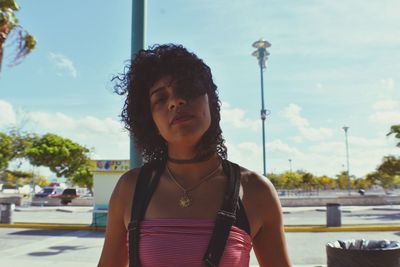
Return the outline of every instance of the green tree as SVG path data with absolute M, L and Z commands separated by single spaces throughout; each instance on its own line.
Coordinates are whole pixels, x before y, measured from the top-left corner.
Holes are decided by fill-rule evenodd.
M 395 188 L 400 188 L 400 175 L 396 175 L 398 176 L 395 176 L 394 180 L 394 184 Z
M 13 141 L 11 137 L 4 133 L 0 132 L 0 173 L 2 172 L 8 167 L 9 161 L 11 161 L 13 157 Z
M 328 176 L 324 175 L 323 176 L 317 177 L 316 178 L 317 181 L 319 186 L 324 189 L 332 189 L 336 188 L 336 180 Z
M 15 13 L 19 10 L 19 6 L 17 4 L 15 0 L 0 0 L 0 72 L 1 68 L 3 59 L 3 54 L 6 41 L 9 40 L 9 44 L 16 48 L 15 54 L 12 61 L 10 65 L 15 65 L 20 63 L 24 58 L 28 54 L 34 49 L 36 45 L 36 41 L 34 37 L 27 32 L 19 23 L 16 17 Z
M 387 133 L 387 136 L 394 134 L 395 138 L 397 138 L 399 141 L 396 146 L 399 147 L 400 147 L 400 124 L 396 125 L 392 125 L 389 133 Z
M 318 182 L 315 177 L 311 173 L 307 172 L 306 172 L 302 174 L 301 179 L 301 183 L 303 187 L 303 188 L 307 189 L 311 189 L 315 188 L 315 187 L 318 183 Z
M 395 187 L 396 183 L 396 177 L 400 175 L 400 157 L 398 158 L 394 156 L 391 155 L 383 157 L 382 162 L 377 168 L 375 172 L 369 173 L 366 177 L 366 178 L 371 184 L 375 184 L 380 185 L 385 189 L 387 189 Z
M 368 181 L 373 185 L 378 185 L 382 186 L 385 190 L 390 188 L 394 187 L 395 183 L 395 176 L 388 175 L 388 174 L 377 171 L 367 174 L 366 179 Z
M 392 155 L 390 155 L 384 157 L 381 164 L 377 169 L 380 172 L 391 176 L 400 175 L 400 157 L 398 158 Z
M 20 171 L 16 170 L 13 171 L 7 170 L 7 173 L 9 173 L 13 179 L 12 184 L 15 185 L 22 186 L 26 184 L 30 184 L 32 181 L 32 177 L 33 177 L 31 172 Z
M 48 177 L 42 176 L 41 175 L 36 177 L 35 178 L 35 184 L 41 187 L 44 187 L 49 185 L 50 183 L 50 181 L 46 178 Z
M 284 182 L 281 177 L 280 175 L 276 174 L 271 172 L 267 174 L 267 178 L 269 179 L 276 189 L 282 189 L 284 186 Z
M 301 174 L 296 171 L 296 172 L 285 171 L 282 175 L 285 182 L 285 188 L 289 189 L 293 189 L 301 187 L 300 186 L 302 181 L 302 177 Z
M 368 173 L 365 178 L 371 185 L 380 185 L 380 173 L 377 171 L 373 171 L 375 172 Z
M 77 185 L 81 187 L 87 187 L 90 191 L 92 194 L 93 180 L 93 173 L 89 165 L 83 165 L 77 170 L 76 170 L 72 177 L 72 182 Z
M 348 180 L 347 171 L 342 171 L 342 172 L 336 175 L 338 188 L 341 189 L 348 189 Z
M 352 181 L 352 186 L 353 188 L 357 188 L 366 189 L 371 187 L 371 185 L 370 181 L 365 178 L 357 178 Z
M 82 184 L 86 184 L 91 188 L 92 182 L 89 175 L 84 176 L 82 168 L 89 166 L 90 160 L 87 154 L 91 151 L 85 147 L 78 144 L 69 139 L 61 137 L 57 135 L 48 133 L 39 138 L 34 138 L 32 141 L 32 145 L 25 153 L 31 164 L 35 166 L 46 166 L 59 177 L 63 176 L 67 178 L 73 183 L 73 176 L 80 177 L 76 179 Z M 87 177 L 86 183 L 83 182 L 82 177 Z
M 20 129 L 16 128 L 14 128 L 10 130 L 9 135 L 12 140 L 13 153 L 12 158 L 14 159 L 25 158 L 26 156 L 26 151 L 27 151 L 31 148 L 34 141 L 39 139 L 41 137 L 36 134 L 32 133 L 21 133 Z

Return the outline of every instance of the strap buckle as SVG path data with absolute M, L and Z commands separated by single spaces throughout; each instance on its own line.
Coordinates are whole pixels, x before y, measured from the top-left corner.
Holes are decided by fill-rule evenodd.
M 234 221 L 236 218 L 236 213 L 234 212 L 230 212 L 223 210 L 218 211 L 217 215 L 225 218 L 225 219 L 232 220 Z
M 139 226 L 138 220 L 132 220 L 128 225 L 128 231 L 137 231 Z
M 215 265 L 215 264 L 209 257 L 212 255 L 207 255 L 209 256 L 203 259 L 203 260 L 206 264 L 207 267 L 217 267 L 217 265 Z

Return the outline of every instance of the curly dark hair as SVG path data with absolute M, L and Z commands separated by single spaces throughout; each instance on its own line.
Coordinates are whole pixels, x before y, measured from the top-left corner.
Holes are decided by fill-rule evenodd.
M 211 119 L 211 124 L 209 128 L 202 137 L 197 146 L 197 157 L 202 157 L 217 152 L 220 157 L 226 159 L 227 152 L 222 135 L 222 131 L 219 124 L 220 120 L 220 103 L 217 88 L 213 81 L 210 68 L 200 59 L 181 45 L 169 44 L 155 45 L 146 50 L 143 49 L 138 52 L 130 65 L 125 66 L 124 73 L 117 75 L 111 80 L 115 82 L 114 90 L 117 94 L 122 95 L 127 94 L 121 116 L 126 128 L 134 137 L 135 143 L 140 150 L 145 161 L 159 160 L 164 161 L 167 157 L 167 145 L 165 141 L 159 133 L 153 120 L 150 107 L 149 90 L 159 79 L 167 76 L 171 77 L 176 87 L 177 93 L 187 99 L 192 98 L 207 93 L 209 98 L 209 102 Z

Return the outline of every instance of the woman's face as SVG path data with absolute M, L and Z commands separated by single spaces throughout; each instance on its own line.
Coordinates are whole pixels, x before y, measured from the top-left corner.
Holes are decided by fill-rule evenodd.
M 161 136 L 167 141 L 170 146 L 172 144 L 189 145 L 193 146 L 197 144 L 205 132 L 207 131 L 211 124 L 210 108 L 209 107 L 208 95 L 204 94 L 191 98 L 186 99 L 178 94 L 175 86 L 170 77 L 164 77 L 159 80 L 150 88 L 149 93 L 151 111 L 153 119 Z

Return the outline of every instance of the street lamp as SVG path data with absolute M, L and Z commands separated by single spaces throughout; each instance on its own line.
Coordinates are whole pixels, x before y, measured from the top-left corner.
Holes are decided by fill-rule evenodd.
M 131 41 L 131 58 L 133 58 L 138 51 L 144 48 L 145 44 L 146 21 L 146 17 L 147 1 L 145 0 L 132 0 L 132 18 Z M 134 168 L 142 166 L 143 161 L 138 148 L 135 143 L 133 135 L 131 133 L 130 138 L 130 168 Z
M 290 167 L 290 173 L 292 173 L 292 159 L 288 159 Z
M 266 64 L 265 64 L 269 54 L 266 48 L 270 47 L 271 45 L 270 43 L 261 39 L 252 44 L 253 47 L 258 49 L 251 54 L 256 57 L 258 59 L 258 63 L 260 68 L 261 84 L 261 110 L 262 130 L 263 152 L 263 175 L 266 176 L 266 166 L 265 145 L 265 121 L 266 117 L 270 112 L 266 110 L 265 111 L 264 102 L 264 96 L 263 75 L 263 71 L 266 67 Z
M 349 128 L 348 126 L 344 126 L 343 129 L 345 132 L 346 149 L 347 168 L 348 187 L 348 191 L 349 197 L 351 194 L 351 184 L 349 170 L 349 158 L 348 141 L 348 137 L 347 132 Z

